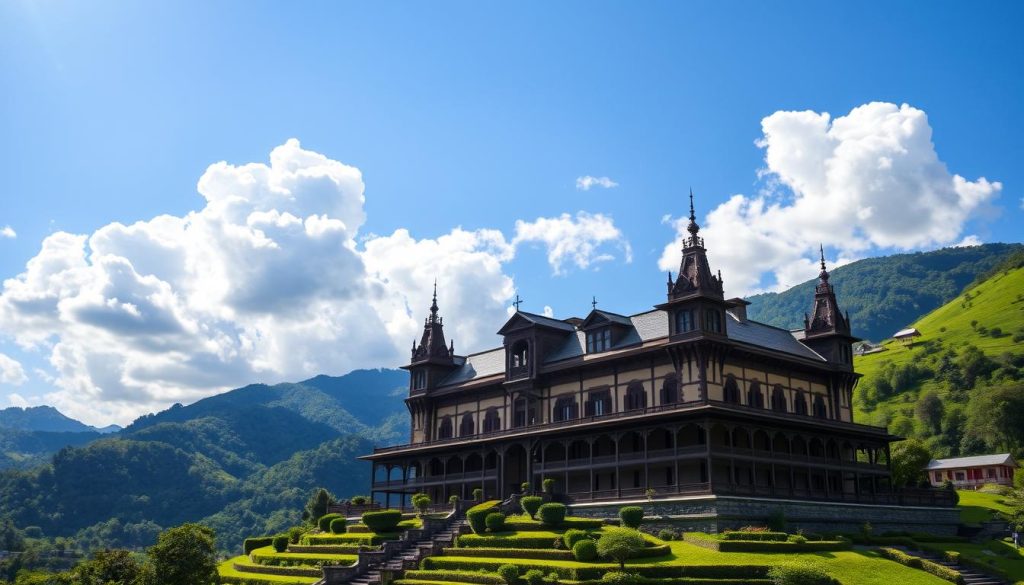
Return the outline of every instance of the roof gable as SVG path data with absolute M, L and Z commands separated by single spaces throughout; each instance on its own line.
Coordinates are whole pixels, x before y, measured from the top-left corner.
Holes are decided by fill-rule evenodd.
M 517 311 L 503 326 L 498 332 L 499 335 L 505 335 L 512 331 L 533 326 L 537 326 L 566 333 L 575 331 L 575 327 L 568 323 L 555 319 L 522 311 Z

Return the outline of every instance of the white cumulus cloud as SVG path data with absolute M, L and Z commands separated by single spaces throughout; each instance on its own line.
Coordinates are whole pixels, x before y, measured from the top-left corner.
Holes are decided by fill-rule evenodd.
M 0 237 L 12 239 L 16 238 L 17 234 L 15 230 L 9 225 L 4 225 L 0 230 Z
M 197 399 L 244 383 L 295 380 L 321 373 L 340 374 L 355 368 L 399 365 L 408 359 L 409 343 L 420 334 L 436 277 L 442 314 L 447 316 L 446 333 L 461 354 L 495 344 L 494 333 L 515 288 L 505 269 L 519 243 L 540 241 L 557 251 L 548 256 L 583 268 L 601 260 L 597 247 L 610 240 L 621 246 L 621 235 L 607 217 L 582 213 L 553 219 L 561 235 L 544 239 L 527 232 L 510 242 L 498 229 L 469 231 L 457 228 L 434 239 L 417 239 L 405 228 L 384 236 L 359 234 L 366 219 L 364 185 L 360 170 L 303 148 L 295 139 L 272 150 L 269 163 L 212 164 L 197 182 L 204 205 L 182 216 L 165 215 L 127 225 L 112 222 L 89 235 L 58 232 L 48 236 L 22 273 L 5 281 L 0 292 L 0 331 L 27 350 L 46 354 L 56 390 L 44 398 L 69 415 L 92 423 L 127 422 L 138 414 Z M 2 374 L 10 380 L 22 380 L 24 373 L 16 362 Z
M 27 377 L 24 371 L 22 364 L 16 360 L 5 354 L 0 353 L 0 383 L 15 385 L 20 385 L 26 381 Z
M 576 179 L 576 190 L 588 191 L 593 187 L 599 187 L 607 189 L 613 188 L 618 186 L 618 183 L 606 176 L 598 177 L 588 175 L 584 176 L 581 176 Z
M 620 251 L 627 263 L 632 261 L 631 247 L 622 233 L 615 225 L 611 217 L 598 213 L 578 212 L 574 218 L 566 213 L 554 218 L 539 218 L 531 222 L 516 220 L 513 246 L 525 243 L 541 243 L 546 247 L 548 261 L 555 274 L 564 274 L 566 262 L 570 262 L 578 268 L 585 269 L 595 264 L 615 259 L 609 248 Z
M 984 210 L 1002 189 L 1001 183 L 981 178 L 971 181 L 950 172 L 936 153 L 926 113 L 910 106 L 876 102 L 859 106 L 844 116 L 833 118 L 827 113 L 778 111 L 762 120 L 763 137 L 756 143 L 765 151 L 765 168 L 760 172 L 768 187 L 756 196 L 735 195 L 708 213 L 702 230 L 713 264 L 722 270 L 730 294 L 742 294 L 764 289 L 782 289 L 814 277 L 818 245 L 823 242 L 832 254 L 831 264 L 844 263 L 878 249 L 910 250 L 958 243 L 966 221 Z M 658 264 L 664 270 L 678 269 L 681 239 L 685 234 L 687 219 L 675 219 L 677 239 L 666 246 Z

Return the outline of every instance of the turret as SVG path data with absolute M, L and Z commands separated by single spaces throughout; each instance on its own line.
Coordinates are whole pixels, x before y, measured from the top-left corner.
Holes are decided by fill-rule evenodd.
M 815 288 L 815 293 L 811 313 L 804 316 L 804 335 L 803 342 L 831 362 L 852 367 L 852 343 L 859 340 L 852 336 L 849 317 L 840 311 L 824 258 L 823 246 L 820 246 L 820 266 L 819 281 Z

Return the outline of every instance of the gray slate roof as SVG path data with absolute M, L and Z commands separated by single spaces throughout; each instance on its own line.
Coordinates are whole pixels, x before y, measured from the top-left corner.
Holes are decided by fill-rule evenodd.
M 999 465 L 1011 465 L 1015 467 L 1018 465 L 1009 453 L 1000 454 L 973 456 L 943 459 L 935 459 L 931 460 L 925 470 L 936 470 L 971 467 Z

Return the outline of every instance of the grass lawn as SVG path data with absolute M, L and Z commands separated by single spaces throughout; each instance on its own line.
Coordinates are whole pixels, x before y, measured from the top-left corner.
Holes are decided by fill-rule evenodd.
M 222 562 L 218 567 L 218 572 L 221 576 L 246 579 L 250 580 L 276 584 L 295 585 L 310 585 L 317 582 L 320 578 L 306 577 L 297 577 L 259 574 L 243 572 L 238 571 L 233 567 L 233 563 L 249 563 L 249 558 L 243 555 Z
M 983 544 L 969 543 L 953 543 L 927 544 L 928 548 L 935 551 L 944 550 L 961 552 L 961 556 L 993 562 L 999 569 L 1003 571 L 1015 582 L 1024 582 L 1024 550 L 1015 550 L 1012 544 L 994 540 Z
M 973 491 L 958 491 L 960 498 L 958 506 L 961 513 L 961 521 L 966 524 L 978 524 L 992 518 L 996 512 L 1008 515 L 1012 513 L 1012 509 L 1004 503 L 1004 496 L 996 494 Z

